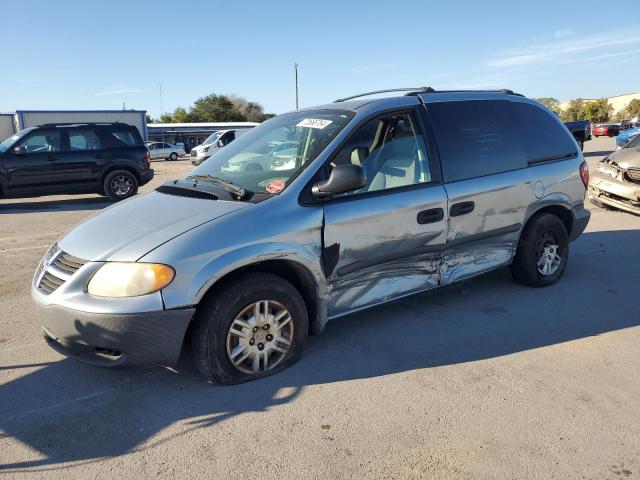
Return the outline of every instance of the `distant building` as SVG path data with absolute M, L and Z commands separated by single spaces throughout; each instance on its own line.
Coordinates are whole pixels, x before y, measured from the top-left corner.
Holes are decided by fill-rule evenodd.
M 86 110 L 82 111 L 74 110 L 17 110 L 16 112 L 7 114 L 0 114 L 0 142 L 14 133 L 25 128 L 51 123 L 108 123 L 119 122 L 137 127 L 140 132 L 143 139 L 147 139 L 146 122 L 146 111 L 134 110 Z
M 615 114 L 623 110 L 631 100 L 636 99 L 640 99 L 640 93 L 630 93 L 627 94 L 609 97 L 605 97 L 609 102 L 612 106 Z M 570 101 L 565 101 L 560 103 L 560 108 L 566 109 Z M 599 99 L 581 99 L 585 102 L 591 102 Z
M 234 129 L 238 130 L 256 127 L 260 123 L 250 122 L 208 122 L 206 123 L 151 123 L 147 125 L 148 135 L 148 140 L 175 143 L 181 142 L 185 145 L 187 152 L 191 148 L 200 144 L 209 136 L 216 131 Z

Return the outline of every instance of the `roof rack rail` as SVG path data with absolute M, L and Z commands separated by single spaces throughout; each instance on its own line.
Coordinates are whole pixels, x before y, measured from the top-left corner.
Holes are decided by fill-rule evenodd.
M 129 125 L 124 123 L 118 122 L 51 122 L 53 123 L 48 123 L 37 125 L 37 127 L 53 127 L 59 126 L 94 125 Z
M 471 93 L 475 92 L 482 93 L 502 93 L 506 95 L 511 95 L 523 97 L 525 96 L 521 94 L 514 92 L 509 89 L 486 89 L 470 90 L 459 89 L 455 90 L 434 90 L 428 93 Z
M 416 95 L 420 93 L 427 93 L 436 91 L 430 87 L 414 87 L 412 88 L 401 88 L 381 90 L 368 92 L 355 95 L 343 98 L 337 99 L 333 102 L 337 103 L 346 101 L 361 97 L 384 93 L 399 92 L 409 92 L 405 95 Z

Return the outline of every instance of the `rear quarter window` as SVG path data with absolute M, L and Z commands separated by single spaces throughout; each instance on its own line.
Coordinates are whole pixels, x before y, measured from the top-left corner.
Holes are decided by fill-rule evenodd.
M 518 130 L 514 123 L 509 101 L 478 100 L 480 101 L 464 101 L 429 103 L 427 108 L 433 123 L 445 182 L 452 182 L 525 168 L 527 164 L 524 146 L 518 135 Z
M 526 152 L 528 162 L 533 163 L 553 160 L 568 155 L 577 153 L 576 147 L 570 133 L 558 122 L 554 116 L 538 106 L 519 102 L 512 102 L 512 107 Z
M 108 143 L 113 147 L 132 146 L 138 146 L 143 145 L 141 137 L 135 128 L 115 128 L 106 128 L 105 133 L 108 139 Z

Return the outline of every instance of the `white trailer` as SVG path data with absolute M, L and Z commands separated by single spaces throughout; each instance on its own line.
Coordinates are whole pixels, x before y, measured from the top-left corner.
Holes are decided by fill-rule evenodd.
M 4 114 L 0 114 L 0 143 L 15 133 L 14 115 L 10 113 L 6 114 L 2 113 Z
M 18 131 L 26 128 L 45 124 L 62 123 L 111 123 L 116 122 L 123 123 L 137 127 L 143 139 L 147 141 L 146 111 L 134 110 L 112 110 L 60 111 L 52 111 L 17 110 L 15 113 L 15 123 Z

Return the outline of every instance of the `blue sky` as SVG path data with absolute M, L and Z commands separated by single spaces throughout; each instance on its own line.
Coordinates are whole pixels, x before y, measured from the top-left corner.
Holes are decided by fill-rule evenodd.
M 190 105 L 195 99 L 208 93 L 235 94 L 260 102 L 268 112 L 281 113 L 294 108 L 293 62 L 299 62 L 300 106 L 325 103 L 339 97 L 375 89 L 411 86 L 432 86 L 437 89 L 466 88 L 510 88 L 531 97 L 550 96 L 563 100 L 575 97 L 593 98 L 640 91 L 640 21 L 631 3 L 607 6 L 600 1 L 538 1 L 522 3 L 511 1 L 347 1 L 157 1 L 7 1 L 2 2 L 2 33 L 0 89 L 0 112 L 21 109 L 104 109 L 133 108 L 147 110 L 154 118 L 160 114 L 159 86 L 161 82 L 163 111 Z

